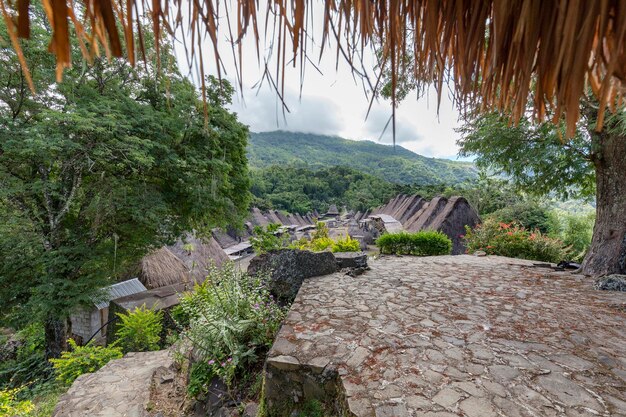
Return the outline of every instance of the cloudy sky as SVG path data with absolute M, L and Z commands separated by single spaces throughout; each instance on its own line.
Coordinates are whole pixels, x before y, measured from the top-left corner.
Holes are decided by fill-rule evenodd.
M 381 135 L 391 115 L 391 105 L 389 101 L 381 100 L 374 103 L 366 120 L 366 115 L 369 104 L 360 79 L 353 79 L 349 65 L 341 59 L 337 68 L 334 47 L 327 48 L 321 62 L 314 61 L 321 73 L 311 65 L 307 65 L 303 86 L 300 93 L 300 68 L 288 67 L 285 74 L 285 101 L 289 109 L 284 116 L 277 96 L 266 81 L 260 88 L 253 88 L 261 78 L 262 71 L 256 57 L 256 50 L 251 36 L 243 39 L 243 57 L 244 61 L 243 88 L 235 98 L 231 109 L 239 114 L 239 119 L 255 132 L 268 131 L 279 129 L 340 136 L 348 139 L 361 140 L 366 139 L 388 144 L 392 143 L 391 123 L 381 138 Z M 435 90 L 431 89 L 427 95 L 419 99 L 413 94 L 401 103 L 396 113 L 396 142 L 402 146 L 422 155 L 455 159 L 458 149 L 455 143 L 459 135 L 454 130 L 458 125 L 458 112 L 445 92 L 438 115 Z M 235 72 L 230 55 L 231 48 L 226 35 L 221 33 L 219 46 L 227 72 L 226 76 L 234 85 Z M 204 65 L 215 75 L 215 63 L 207 58 Z M 373 69 L 375 63 L 371 55 L 365 58 L 367 69 Z M 207 42 L 205 50 L 210 52 L 212 48 Z M 177 47 L 180 59 L 185 54 Z M 275 68 L 275 61 L 270 61 L 270 68 Z M 269 47 L 260 53 L 268 55 Z M 313 34 L 315 39 L 322 38 L 317 34 Z

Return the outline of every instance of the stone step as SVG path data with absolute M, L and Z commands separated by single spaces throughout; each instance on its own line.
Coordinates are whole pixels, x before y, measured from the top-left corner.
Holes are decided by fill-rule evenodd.
M 160 351 L 128 353 L 123 358 L 111 361 L 96 372 L 82 375 L 76 379 L 68 391 L 61 397 L 53 413 L 53 417 L 147 417 L 151 415 L 145 410 L 150 400 L 150 388 L 153 376 L 156 370 L 162 367 L 168 368 L 173 365 L 173 359 L 171 353 L 167 350 Z

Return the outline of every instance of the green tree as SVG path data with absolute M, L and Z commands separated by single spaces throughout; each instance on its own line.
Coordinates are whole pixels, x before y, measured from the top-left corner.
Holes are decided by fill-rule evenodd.
M 62 83 L 55 82 L 52 57 L 47 51 L 48 31 L 40 11 L 35 10 L 30 40 L 23 42 L 25 57 L 33 73 L 37 94 L 30 93 L 20 69 L 17 56 L 7 43 L 0 44 L 0 252 L 0 298 L 3 320 L 17 324 L 37 320 L 45 321 L 47 357 L 57 357 L 66 347 L 68 314 L 77 306 L 88 302 L 100 286 L 123 275 L 125 268 L 153 248 L 172 241 L 186 231 L 195 230 L 201 233 L 217 225 L 240 224 L 250 202 L 246 155 L 247 128 L 222 106 L 230 101 L 233 89 L 227 84 L 208 79 L 207 119 L 204 114 L 203 103 L 193 85 L 179 73 L 170 46 L 161 48 L 161 72 L 157 71 L 154 51 L 147 49 L 148 62 L 134 69 L 122 60 L 95 59 L 92 65 L 84 62 L 79 52 L 73 50 L 73 67 L 65 71 Z M 9 39 L 3 23 L 0 27 L 0 38 Z
M 582 118 L 576 135 L 571 139 L 565 139 L 563 130 L 549 123 L 535 124 L 525 118 L 516 126 L 511 126 L 505 116 L 496 114 L 479 115 L 471 118 L 461 131 L 463 136 L 459 142 L 462 156 L 475 155 L 477 165 L 492 169 L 508 176 L 527 192 L 540 195 L 552 193 L 564 198 L 596 195 L 596 217 L 592 241 L 582 266 L 582 272 L 591 275 L 601 275 L 626 272 L 626 181 L 626 113 L 623 108 L 618 108 L 615 113 L 607 114 L 602 131 L 596 133 L 597 106 L 585 100 L 581 105 Z

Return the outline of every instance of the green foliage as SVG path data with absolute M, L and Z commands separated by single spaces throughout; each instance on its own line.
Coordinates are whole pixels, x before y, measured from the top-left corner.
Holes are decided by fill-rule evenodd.
M 356 252 L 360 250 L 360 244 L 358 240 L 351 238 L 347 233 L 344 238 L 340 237 L 332 244 L 332 252 Z
M 324 417 L 325 413 L 324 412 L 324 408 L 321 402 L 317 400 L 309 400 L 304 402 L 300 411 L 298 412 L 297 417 Z
M 272 165 L 307 167 L 312 170 L 340 166 L 354 169 L 368 173 L 389 182 L 403 184 L 457 184 L 476 177 L 475 167 L 470 163 L 425 157 L 414 153 L 400 146 L 393 147 L 369 141 L 355 141 L 334 137 L 296 132 L 275 131 L 251 134 L 248 152 L 251 168 L 266 168 Z
M 224 265 L 221 269 L 212 268 L 209 272 L 206 280 L 181 299 L 181 306 L 190 318 L 190 328 L 184 333 L 192 342 L 201 359 L 194 367 L 190 384 L 190 393 L 195 396 L 205 392 L 211 379 L 215 376 L 222 378 L 228 385 L 233 385 L 235 379 L 258 361 L 264 359 L 264 355 L 271 346 L 286 312 L 273 299 L 261 278 L 248 276 L 240 271 L 232 263 Z
M 311 237 L 313 241 L 314 240 L 325 238 L 329 238 L 329 230 L 326 224 L 326 223 L 318 221 L 315 225 L 316 228 Z
M 22 40 L 25 58 L 32 71 L 37 94 L 31 94 L 22 76 L 17 56 L 5 41 L 0 46 L 0 246 L 0 320 L 19 326 L 49 317 L 60 324 L 78 304 L 86 304 L 97 289 L 121 275 L 150 249 L 172 241 L 187 230 L 206 231 L 216 226 L 241 224 L 250 200 L 246 152 L 248 130 L 223 106 L 230 101 L 232 89 L 227 82 L 208 78 L 208 118 L 204 118 L 203 103 L 194 85 L 178 72 L 172 47 L 161 47 L 161 69 L 157 71 L 155 52 L 146 41 L 147 63 L 132 68 L 125 60 L 96 58 L 92 66 L 85 63 L 75 43 L 72 52 L 72 66 L 64 72 L 63 81 L 57 84 L 54 69 L 54 56 L 47 51 L 49 34 L 40 7 L 33 5 L 30 40 Z M 5 22 L 0 20 L 0 39 L 8 39 Z M 144 36 L 152 36 L 145 27 Z
M 544 204 L 532 200 L 528 200 L 504 207 L 492 213 L 487 217 L 501 223 L 515 223 L 520 225 L 529 230 L 539 230 L 542 234 L 557 233 L 560 227 L 558 219 L 551 209 Z
M 480 172 L 476 180 L 469 181 L 456 185 L 450 185 L 438 190 L 420 190 L 421 195 L 430 198 L 437 194 L 447 197 L 456 196 L 462 196 L 467 199 L 471 206 L 482 216 L 486 215 L 498 210 L 523 202 L 525 197 L 508 181 L 503 179 L 488 175 L 484 172 Z
M 12 388 L 13 389 L 26 386 L 33 387 L 45 382 L 48 375 L 50 366 L 45 357 L 45 342 L 43 326 L 39 323 L 33 323 L 24 328 L 17 333 L 16 337 L 21 343 L 17 351 L 16 358 L 0 362 L 0 387 Z
M 345 205 L 355 210 L 364 211 L 372 207 L 380 205 L 397 193 L 401 186 L 390 183 L 380 178 L 360 172 L 353 168 L 341 167 L 328 167 L 315 170 L 305 167 L 290 165 L 274 165 L 266 168 L 250 170 L 252 183 L 251 191 L 255 197 L 254 204 L 260 207 L 281 209 L 293 213 L 306 213 L 315 209 L 322 212 L 328 209 L 329 205 L 333 203 L 339 206 Z
M 121 358 L 123 353 L 119 347 L 106 347 L 89 344 L 85 346 L 78 346 L 71 338 L 68 342 L 72 350 L 63 352 L 60 358 L 49 360 L 53 365 L 56 375 L 57 380 L 66 385 L 71 385 L 74 380 L 83 374 L 95 372 L 111 360 Z
M 20 389 L 0 389 L 0 416 L 14 417 L 28 417 L 35 407 L 33 403 L 28 400 L 19 400 L 17 397 Z
M 488 254 L 556 263 L 568 257 L 568 252 L 562 241 L 547 236 L 538 231 L 530 231 L 517 224 L 503 223 L 488 218 L 481 224 L 472 229 L 466 226 L 466 233 L 464 237 L 468 253 L 472 253 L 476 251 L 484 251 Z
M 452 241 L 444 234 L 437 231 L 421 231 L 415 233 L 401 232 L 384 234 L 377 239 L 376 242 L 382 254 L 412 255 L 423 256 L 450 255 L 452 248 Z
M 120 320 L 120 324 L 116 332 L 116 345 L 120 346 L 124 352 L 140 352 L 158 350 L 162 328 L 163 312 L 147 309 L 144 305 L 126 313 L 116 313 Z
M 360 245 L 358 241 L 353 239 L 348 235 L 338 238 L 336 241 L 329 237 L 329 230 L 324 222 L 316 222 L 316 229 L 313 233 L 310 240 L 305 238 L 292 242 L 288 247 L 292 249 L 305 250 L 316 252 L 324 251 L 329 249 L 333 252 L 345 252 L 360 251 Z
M 281 224 L 268 224 L 265 228 L 256 225 L 253 230 L 254 235 L 250 238 L 250 242 L 255 252 L 258 254 L 266 253 L 273 250 L 277 250 L 288 246 L 288 236 L 282 235 L 279 231 Z
M 459 141 L 461 156 L 476 156 L 475 162 L 479 167 L 491 170 L 509 177 L 522 189 L 531 194 L 544 195 L 553 192 L 560 197 L 567 198 L 579 195 L 592 197 L 595 193 L 595 175 L 590 156 L 592 152 L 591 142 L 581 129 L 574 138 L 564 142 L 562 131 L 551 123 L 535 124 L 527 118 L 522 118 L 518 125 L 512 126 L 507 115 L 492 113 L 471 118 L 460 130 L 462 137 Z
M 563 223 L 563 229 L 560 237 L 565 245 L 570 248 L 571 260 L 582 262 L 591 243 L 594 223 L 595 221 L 595 213 L 590 213 L 585 215 L 577 215 L 567 214 L 562 217 Z
M 320 252 L 333 247 L 334 242 L 331 238 L 327 237 L 318 237 L 320 238 L 315 238 L 310 241 L 308 245 L 304 249 L 313 251 L 314 252 Z

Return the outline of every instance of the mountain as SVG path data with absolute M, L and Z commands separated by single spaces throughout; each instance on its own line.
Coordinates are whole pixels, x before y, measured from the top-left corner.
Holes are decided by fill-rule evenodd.
M 253 168 L 265 168 L 272 165 L 292 165 L 316 169 L 334 166 L 347 166 L 395 183 L 428 185 L 439 184 L 457 184 L 477 177 L 477 171 L 474 164 L 443 159 L 429 158 L 412 152 L 400 146 L 393 147 L 368 141 L 355 141 L 336 137 L 296 132 L 275 131 L 273 132 L 251 133 L 248 148 L 249 165 Z

